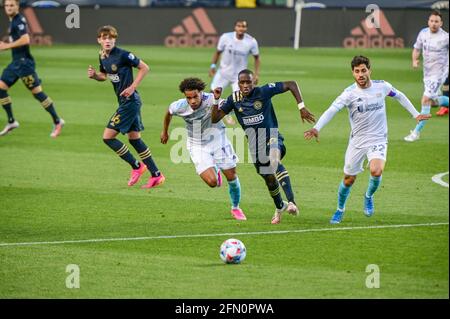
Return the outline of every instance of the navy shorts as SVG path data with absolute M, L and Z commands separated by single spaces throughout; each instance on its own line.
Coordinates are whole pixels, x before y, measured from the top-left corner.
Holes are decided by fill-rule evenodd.
M 127 99 L 120 103 L 119 107 L 110 119 L 106 127 L 117 131 L 124 134 L 134 131 L 138 132 L 144 130 L 144 127 L 142 121 L 140 109 L 142 104 L 140 98 L 135 98 L 131 99 Z
M 35 70 L 35 62 L 30 59 L 22 58 L 12 62 L 4 69 L 0 79 L 9 87 L 12 87 L 16 83 L 18 79 L 21 79 L 27 88 L 31 90 L 40 85 L 41 81 L 38 76 Z
M 286 154 L 286 148 L 284 144 L 284 139 L 280 134 L 278 138 L 272 138 L 266 141 L 265 145 L 261 144 L 256 150 L 249 149 L 252 156 L 253 162 L 258 174 L 263 175 L 271 175 L 276 172 L 271 172 L 269 155 L 271 149 L 278 149 L 281 154 L 281 159 L 283 159 Z

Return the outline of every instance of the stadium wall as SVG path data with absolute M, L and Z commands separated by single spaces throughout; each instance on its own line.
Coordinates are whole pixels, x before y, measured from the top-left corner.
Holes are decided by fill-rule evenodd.
M 96 30 L 100 25 L 111 24 L 119 29 L 120 43 L 127 44 L 164 45 L 171 47 L 198 46 L 213 47 L 221 34 L 233 30 L 234 20 L 245 17 L 249 24 L 249 33 L 255 37 L 261 46 L 278 47 L 293 47 L 295 16 L 293 9 L 253 9 L 155 8 L 146 9 L 128 8 L 80 8 L 80 28 L 67 28 L 66 20 L 70 14 L 63 8 L 41 9 L 25 8 L 24 13 L 28 20 L 34 44 L 50 45 L 53 43 L 80 44 L 96 43 Z M 369 29 L 365 27 L 366 11 L 359 9 L 322 9 L 320 10 L 303 10 L 300 47 L 379 47 L 388 48 L 411 47 L 420 29 L 426 26 L 430 10 L 410 9 L 385 9 L 380 14 L 380 29 Z M 3 12 L 0 21 L 0 29 L 3 35 L 7 35 L 8 21 Z M 448 31 L 448 11 L 444 11 L 444 29 Z

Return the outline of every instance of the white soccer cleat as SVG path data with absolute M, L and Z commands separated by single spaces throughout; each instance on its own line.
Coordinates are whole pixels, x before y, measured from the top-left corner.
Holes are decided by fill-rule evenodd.
M 294 216 L 298 216 L 299 214 L 299 210 L 297 206 L 292 202 L 290 202 L 288 203 L 287 212 L 290 214 Z
M 408 136 L 404 137 L 404 140 L 408 142 L 413 142 L 419 139 L 420 137 L 420 133 L 417 132 L 413 130 L 414 131 L 410 131 L 410 134 Z
M 285 201 L 283 201 L 283 207 L 279 209 L 277 208 L 273 217 L 272 216 L 271 224 L 279 224 L 281 221 L 281 217 L 282 213 L 288 209 L 288 203 Z
M 12 123 L 8 123 L 0 133 L 0 136 L 3 136 L 7 134 L 14 129 L 19 127 L 19 122 L 15 121 Z

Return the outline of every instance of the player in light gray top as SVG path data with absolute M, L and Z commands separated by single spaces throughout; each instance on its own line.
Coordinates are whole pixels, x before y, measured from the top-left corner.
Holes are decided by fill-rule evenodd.
M 355 83 L 347 88 L 343 92 L 324 113 L 313 128 L 305 132 L 305 139 L 310 139 L 314 137 L 318 140 L 320 130 L 344 107 L 348 109 L 351 130 L 348 147 L 345 155 L 344 178 L 339 187 L 338 194 L 338 206 L 329 223 L 336 224 L 341 222 L 344 213 L 346 201 L 357 175 L 363 171 L 363 165 L 366 157 L 369 163 L 370 175 L 368 188 L 364 196 L 364 214 L 369 217 L 374 213 L 373 195 L 380 184 L 387 156 L 388 130 L 387 126 L 385 98 L 389 96 L 397 100 L 418 122 L 430 118 L 430 114 L 419 114 L 407 97 L 387 82 L 371 80 L 370 60 L 363 56 L 355 56 L 351 63 L 352 71 Z
M 187 78 L 182 81 L 179 86 L 179 90 L 184 94 L 185 98 L 177 100 L 170 105 L 164 117 L 163 130 L 161 133 L 161 144 L 167 144 L 169 137 L 168 129 L 173 116 L 177 116 L 182 117 L 185 122 L 188 135 L 187 144 L 191 159 L 195 166 L 197 173 L 208 186 L 213 187 L 220 187 L 222 183 L 221 170 L 227 179 L 229 187 L 229 193 L 231 201 L 231 215 L 238 220 L 246 220 L 244 213 L 240 207 L 241 190 L 238 176 L 236 172 L 236 167 L 238 159 L 230 142 L 225 133 L 225 126 L 222 121 L 215 124 L 211 122 L 211 113 L 214 103 L 218 104 L 222 89 L 217 87 L 212 94 L 204 92 L 206 84 L 201 79 L 195 78 Z
M 248 68 L 248 56 L 254 56 L 254 76 L 255 84 L 258 83 L 260 68 L 260 60 L 258 43 L 256 39 L 247 33 L 248 27 L 247 21 L 243 20 L 236 20 L 234 28 L 234 32 L 228 32 L 221 35 L 218 42 L 217 48 L 212 58 L 212 63 L 209 72 L 209 76 L 213 78 L 211 85 L 211 91 L 218 87 L 224 89 L 231 84 L 232 92 L 239 91 L 238 80 L 238 73 L 243 70 Z M 228 124 L 233 125 L 236 124 L 231 115 L 227 115 L 225 119 Z M 220 57 L 220 66 L 217 70 L 217 64 Z
M 413 68 L 418 68 L 420 63 L 420 55 L 422 52 L 423 60 L 423 73 L 424 91 L 421 103 L 422 105 L 421 114 L 430 114 L 431 106 L 448 106 L 449 100 L 448 96 L 439 95 L 440 89 L 448 76 L 449 62 L 449 36 L 447 32 L 442 29 L 443 20 L 441 14 L 434 10 L 430 15 L 428 21 L 428 27 L 421 30 L 414 45 L 412 56 L 412 62 Z M 404 138 L 406 142 L 413 142 L 419 139 L 420 134 L 425 124 L 423 121 L 417 124 L 414 130 L 411 131 L 409 135 Z

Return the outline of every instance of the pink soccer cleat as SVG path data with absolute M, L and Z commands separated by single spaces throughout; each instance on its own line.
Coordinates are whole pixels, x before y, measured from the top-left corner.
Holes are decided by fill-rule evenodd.
M 140 188 L 147 189 L 152 188 L 157 186 L 163 183 L 164 183 L 165 179 L 164 175 L 161 172 L 160 176 L 156 177 L 150 177 L 147 184 L 144 185 Z
M 237 208 L 235 208 L 231 210 L 231 213 L 233 217 L 237 220 L 247 220 L 247 219 L 242 210 L 243 209 Z
M 290 214 L 294 216 L 298 216 L 299 214 L 299 210 L 297 206 L 292 202 L 290 202 L 288 203 L 287 212 Z
M 272 216 L 271 224 L 279 224 L 281 221 L 282 213 L 287 210 L 288 206 L 288 203 L 284 201 L 283 202 L 283 207 L 279 209 L 277 208 L 273 217 Z
M 222 183 L 223 183 L 220 169 L 218 169 L 217 174 L 217 187 L 221 187 Z
M 145 164 L 144 163 L 140 163 L 140 167 L 138 169 L 134 169 L 131 171 L 131 175 L 129 180 L 128 182 L 128 186 L 132 186 L 137 183 L 142 175 L 146 170 L 147 168 Z
M 55 138 L 59 136 L 63 127 L 64 127 L 65 123 L 65 121 L 61 118 L 59 123 L 54 125 L 54 127 L 50 135 L 53 138 Z

